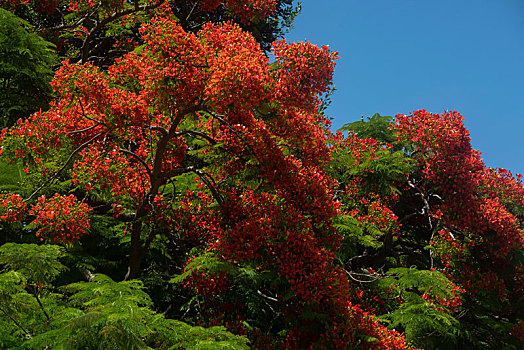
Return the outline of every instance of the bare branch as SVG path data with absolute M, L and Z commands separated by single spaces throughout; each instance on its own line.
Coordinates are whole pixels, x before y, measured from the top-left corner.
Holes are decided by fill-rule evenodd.
M 367 274 L 363 274 L 347 271 L 349 270 L 344 269 L 344 270 L 349 277 L 353 280 L 359 283 L 371 283 L 384 278 L 389 277 L 387 276 L 374 276 Z M 371 280 L 361 280 L 354 277 L 354 275 L 366 277 L 371 278 Z
M 186 22 L 188 21 L 194 10 L 199 3 L 199 1 L 195 1 L 192 8 L 191 9 L 189 13 L 186 18 Z
M 84 16 L 80 18 L 75 22 L 70 24 L 65 24 L 62 17 L 62 21 L 62 25 L 43 29 L 46 31 L 57 31 L 64 30 L 72 28 L 74 28 L 80 25 L 87 19 L 93 16 L 98 10 L 101 5 L 100 1 L 93 9 L 93 11 L 84 15 Z M 59 11 L 62 15 L 63 18 L 64 17 L 63 13 L 59 10 Z
M 267 295 L 263 293 L 259 290 L 256 291 L 258 295 L 264 298 L 274 302 L 278 302 L 279 300 L 273 297 Z
M 148 126 L 147 129 L 159 132 L 160 133 L 164 136 L 166 136 L 168 135 L 168 131 L 164 128 L 160 126 Z
M 39 288 L 37 287 L 35 287 L 35 291 L 34 295 L 39 305 L 45 316 L 48 322 L 50 319 L 50 318 L 43 305 L 38 295 L 39 293 Z
M 99 125 L 103 125 L 107 127 L 107 125 L 105 123 L 95 119 L 86 115 L 82 102 L 80 97 L 78 97 L 79 102 L 82 112 L 83 117 L 87 119 L 97 123 Z
M 15 323 L 17 327 L 21 329 L 29 338 L 30 334 L 19 322 L 18 322 L 9 314 L 11 313 L 6 312 L 4 309 L 0 308 L 0 312 L 1 310 L 9 319 Z

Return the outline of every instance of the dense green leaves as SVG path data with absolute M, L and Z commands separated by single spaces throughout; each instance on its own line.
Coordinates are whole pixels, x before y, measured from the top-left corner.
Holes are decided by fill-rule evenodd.
M 41 285 L 46 290 L 31 288 L 35 283 L 29 281 L 50 281 L 66 268 L 57 260 L 65 253 L 62 247 L 46 245 L 39 246 L 26 244 L 20 245 L 10 243 L 0 247 L 0 262 L 7 268 L 0 276 L 0 311 L 3 315 L 0 319 L 0 345 L 6 349 L 39 349 L 47 347 L 69 349 L 148 349 L 161 347 L 179 349 L 249 349 L 247 338 L 228 333 L 224 327 L 201 328 L 191 326 L 180 321 L 170 320 L 152 310 L 153 303 L 148 294 L 143 291 L 143 282 L 136 280 L 115 282 L 106 275 L 99 274 L 89 275 L 89 281 L 72 283 L 63 286 Z M 34 263 L 40 261 L 41 267 Z
M 28 279 L 34 282 L 51 282 L 62 272 L 67 269 L 58 259 L 64 255 L 64 248 L 56 245 L 45 245 L 39 246 L 35 244 L 21 244 L 7 243 L 0 247 L 0 263 L 10 270 L 17 271 Z
M 58 63 L 58 59 L 53 50 L 53 45 L 32 32 L 26 30 L 29 24 L 0 7 L 0 85 L 2 93 L 0 95 L 0 127 L 10 126 L 19 118 L 26 117 L 39 109 L 47 109 L 52 90 L 49 83 L 53 75 L 52 67 Z
M 369 138 L 377 140 L 383 143 L 394 144 L 396 140 L 395 135 L 391 128 L 391 123 L 393 122 L 393 118 L 389 116 L 382 116 L 377 113 L 365 120 L 362 116 L 362 120 L 346 124 L 338 130 L 342 132 L 355 132 L 360 139 Z

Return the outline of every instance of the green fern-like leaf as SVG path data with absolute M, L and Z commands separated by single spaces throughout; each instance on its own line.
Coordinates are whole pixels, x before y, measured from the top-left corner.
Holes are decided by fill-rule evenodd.
M 0 247 L 0 264 L 4 265 L 10 270 L 17 271 L 31 281 L 46 282 L 54 280 L 59 274 L 67 269 L 58 259 L 64 255 L 64 248 L 56 245 L 17 244 L 13 243 L 7 243 Z
M 203 254 L 194 258 L 191 263 L 186 266 L 184 273 L 174 276 L 170 281 L 170 283 L 181 283 L 189 276 L 193 273 L 202 270 L 207 271 L 213 273 L 220 272 L 224 271 L 235 276 L 238 272 L 237 267 L 226 261 L 218 259 L 212 252 L 207 252 Z
M 441 298 L 449 298 L 453 296 L 452 291 L 452 283 L 441 273 L 437 271 L 423 270 L 418 270 L 415 268 L 393 268 L 388 271 L 388 274 L 393 276 L 383 280 L 381 282 L 389 287 L 393 286 L 397 289 L 409 290 L 415 288 L 422 293 L 426 293 Z

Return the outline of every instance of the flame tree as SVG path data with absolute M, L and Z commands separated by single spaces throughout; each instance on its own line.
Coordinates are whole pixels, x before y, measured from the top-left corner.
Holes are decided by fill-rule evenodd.
M 5 301 L 0 306 L 7 316 L 16 300 L 34 300 L 42 318 L 41 328 L 24 323 L 24 317 L 12 316 L 6 321 L 33 344 L 49 346 L 60 340 L 77 346 L 95 340 L 123 348 L 192 346 L 193 337 L 180 344 L 180 330 L 189 327 L 175 318 L 211 328 L 194 330 L 194 334 L 244 349 L 248 341 L 213 326 L 224 326 L 237 335 L 247 335 L 253 348 L 320 349 L 360 348 L 401 349 L 414 345 L 430 348 L 471 344 L 475 347 L 517 346 L 522 333 L 522 232 L 519 219 L 522 207 L 523 184 L 506 171 L 486 168 L 471 145 L 459 113 L 430 114 L 422 110 L 392 120 L 378 116 L 346 126 L 347 136 L 329 132 L 329 121 L 321 112 L 320 97 L 330 89 L 337 53 L 305 42 L 275 41 L 270 47 L 256 25 L 282 10 L 287 1 L 203 1 L 191 7 L 183 2 L 107 2 L 33 3 L 31 7 L 51 17 L 35 17 L 34 21 L 58 21 L 51 34 L 71 47 L 70 61 L 64 61 L 52 80 L 55 97 L 48 111 L 41 111 L 1 132 L 1 157 L 20 165 L 25 188 L 0 195 L 0 220 L 24 226 L 29 233 L 10 240 L 38 245 L 7 243 L 0 251 L 0 261 L 7 271 L 0 276 Z M 74 273 L 64 273 L 67 258 L 71 267 L 84 273 L 87 282 L 74 283 Z M 119 36 L 130 39 L 121 51 L 103 45 Z M 49 262 L 41 274 L 27 268 L 36 258 Z M 60 304 L 51 291 L 69 296 L 70 304 Z M 67 280 L 60 289 L 53 286 L 58 275 Z M 92 321 L 97 326 L 83 332 L 78 329 Z M 118 282 L 92 271 L 110 273 Z

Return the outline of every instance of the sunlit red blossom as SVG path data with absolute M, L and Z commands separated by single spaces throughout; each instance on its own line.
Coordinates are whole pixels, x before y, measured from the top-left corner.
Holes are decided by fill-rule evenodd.
M 140 29 L 147 44 L 140 60 L 132 55 L 126 56 L 118 65 L 120 69 L 113 71 L 117 77 L 121 74 L 128 75 L 123 69 L 133 62 L 141 62 L 135 69 L 137 81 L 145 88 L 141 93 L 145 100 L 154 101 L 158 112 L 168 109 L 181 113 L 192 109 L 202 97 L 209 75 L 206 71 L 207 63 L 206 59 L 207 55 L 201 42 L 196 35 L 186 32 L 175 21 L 164 18 L 157 18 Z
M 515 178 L 508 172 L 502 169 L 488 169 L 480 158 L 480 153 L 471 147 L 469 134 L 463 124 L 463 117 L 457 112 L 446 112 L 442 114 L 431 114 L 422 109 L 407 116 L 398 115 L 394 125 L 399 141 L 414 145 L 413 156 L 417 161 L 423 180 L 420 185 L 437 192 L 442 199 L 441 203 L 432 207 L 431 211 L 437 215 L 444 227 L 433 240 L 433 244 L 446 270 L 452 279 L 461 283 L 467 293 L 474 295 L 482 291 L 496 290 L 497 296 L 504 300 L 514 294 L 518 288 L 514 281 L 522 280 L 522 272 L 513 266 L 509 258 L 513 250 L 524 248 L 524 235 L 517 223 L 516 217 L 510 211 L 513 206 L 522 204 L 523 189 L 520 177 Z
M 263 19 L 270 15 L 274 12 L 276 5 L 276 0 L 252 0 L 248 1 L 242 0 L 204 0 L 199 3 L 203 10 L 211 12 L 215 10 L 218 6 L 223 5 L 227 7 L 232 12 L 238 16 L 245 23 L 249 23 L 255 19 Z
M 335 60 L 338 59 L 338 53 L 329 50 L 327 46 L 319 48 L 308 42 L 292 43 L 288 43 L 284 40 L 273 43 L 273 53 L 278 67 L 272 73 L 277 91 L 277 100 L 287 108 L 292 107 L 296 107 L 311 111 L 318 105 L 318 96 L 327 91 L 332 82 L 332 77 L 334 72 Z
M 208 104 L 219 113 L 228 114 L 232 113 L 237 117 L 241 116 L 260 104 L 265 97 L 264 87 L 269 83 L 268 64 L 268 59 L 261 50 L 259 45 L 251 34 L 242 31 L 239 26 L 229 23 L 219 25 L 211 24 L 206 24 L 198 36 L 203 39 L 207 56 L 207 63 L 209 67 L 209 79 L 206 85 L 205 96 Z
M 422 156 L 417 159 L 426 179 L 437 184 L 446 198 L 453 196 L 460 200 L 445 200 L 442 206 L 442 211 L 449 214 L 447 218 L 457 225 L 470 227 L 476 223 L 475 210 L 470 209 L 478 207 L 474 199 L 474 193 L 479 184 L 478 173 L 484 169 L 479 152 L 471 148 L 469 133 L 463 125 L 463 117 L 457 112 L 448 112 L 441 114 L 431 114 L 423 110 L 414 112 L 410 116 L 397 115 L 395 127 L 398 133 L 398 138 L 414 144 Z M 461 213 L 461 215 L 454 215 L 454 213 Z
M 78 201 L 74 195 L 64 196 L 56 194 L 47 200 L 45 196 L 38 197 L 38 203 L 32 207 L 29 213 L 36 216 L 33 222 L 39 229 L 36 235 L 42 239 L 49 239 L 56 243 L 74 243 L 82 236 L 86 233 L 90 226 L 89 213 L 92 209 L 86 204 Z
M 494 199 L 482 199 L 480 202 L 480 206 L 479 211 L 484 223 L 488 229 L 495 232 L 497 239 L 491 242 L 493 253 L 500 256 L 506 256 L 512 249 L 524 247 L 524 234 L 523 230 L 519 228 L 516 218 L 508 211 L 507 211 L 498 198 Z
M 377 140 L 369 138 L 359 138 L 355 133 L 349 133 L 347 137 L 341 140 L 340 145 L 342 147 L 348 151 L 352 158 L 357 164 L 366 158 L 373 160 L 379 158 L 375 155 L 382 147 Z
M 17 194 L 4 193 L 0 193 L 0 221 L 15 222 L 20 222 L 25 214 L 27 208 L 27 204 L 23 200 L 21 196 Z
M 297 322 L 304 322 L 304 328 L 297 327 L 294 333 L 296 342 L 293 346 L 299 348 L 320 341 L 319 334 L 305 331 L 307 320 L 301 317 L 305 305 L 319 312 L 328 312 L 333 318 L 332 324 L 336 321 L 346 325 L 356 323 L 348 328 L 327 327 L 323 332 L 330 337 L 340 333 L 340 344 L 347 344 L 360 333 L 375 335 L 385 344 L 390 342 L 388 332 L 385 328 L 370 319 L 365 321 L 359 317 L 369 318 L 360 313 L 356 316 L 350 313 L 347 305 L 349 292 L 347 279 L 344 272 L 334 266 L 334 255 L 317 240 L 312 226 L 296 207 L 283 201 L 279 197 L 266 194 L 257 194 L 249 191 L 229 195 L 220 228 L 212 235 L 210 248 L 234 264 L 245 262 L 259 267 L 263 270 L 278 267 L 278 274 L 287 281 L 287 286 L 283 285 L 273 292 L 279 295 L 293 293 L 296 298 L 288 300 L 289 306 L 284 309 L 285 316 Z M 397 335 L 392 338 L 395 343 L 403 344 L 402 338 Z
M 99 149 L 91 147 L 79 153 L 79 158 L 73 165 L 73 171 L 71 172 L 73 183 L 83 185 L 87 191 L 95 189 L 109 192 L 115 197 L 121 199 L 130 199 L 137 204 L 141 202 L 146 193 L 150 181 L 147 172 L 141 163 L 137 162 L 134 158 L 129 156 L 115 148 L 108 150 Z
M 399 232 L 400 226 L 398 222 L 398 218 L 389 207 L 384 204 L 379 196 L 370 194 L 366 197 L 359 198 L 349 198 L 353 199 L 355 208 L 347 212 L 348 214 L 352 216 L 360 223 L 364 225 L 371 225 L 383 233 L 387 233 L 395 235 Z
M 13 131 L 19 139 L 37 129 L 42 143 L 21 149 L 29 156 L 48 157 L 44 152 L 66 145 L 70 148 L 81 146 L 75 153 L 68 170 L 74 184 L 89 193 L 111 197 L 115 215 L 122 211 L 134 211 L 143 225 L 157 225 L 166 237 L 181 237 L 231 263 L 272 271 L 280 279 L 271 292 L 286 300 L 279 311 L 289 322 L 298 325 L 288 338 L 300 339 L 296 344 L 305 348 L 328 339 L 336 345 L 348 344 L 361 335 L 377 338 L 377 348 L 405 348 L 402 337 L 380 325 L 359 308 L 349 303 L 349 286 L 346 274 L 338 265 L 334 253 L 341 244 L 331 221 L 339 213 L 338 204 L 333 201 L 333 180 L 326 175 L 325 164 L 330 158 L 328 123 L 318 112 L 318 97 L 330 88 L 336 54 L 326 47 L 318 48 L 308 43 L 276 43 L 274 53 L 277 62 L 273 70 L 254 38 L 231 23 L 208 25 L 198 34 L 187 33 L 173 19 L 157 18 L 141 29 L 145 45 L 141 54 L 128 54 L 104 72 L 88 64 L 73 65 L 66 62 L 57 73 L 53 85 L 59 99 L 48 112 Z M 32 211 L 41 237 L 60 242 L 75 242 L 89 226 L 87 205 L 72 197 L 55 196 L 49 199 L 42 197 Z M 241 307 L 224 317 L 233 304 L 227 301 L 220 303 L 216 295 L 234 289 L 236 280 L 225 273 L 197 270 L 185 285 L 202 296 L 211 316 L 235 328 L 246 317 Z M 179 193 L 167 200 L 159 189 L 177 174 L 206 171 L 216 184 L 213 193 L 199 178 L 197 189 Z M 396 219 L 379 201 L 367 209 L 378 226 L 392 230 Z M 266 11 L 274 1 L 243 2 L 223 1 L 229 9 L 246 4 Z M 317 325 L 318 332 L 312 332 L 307 310 L 328 316 L 328 321 Z M 188 140 L 197 132 L 205 133 L 201 150 Z M 218 7 L 218 2 L 206 2 L 203 6 Z M 377 145 L 365 140 L 366 145 L 371 149 Z M 256 185 L 246 184 L 249 176 Z
M 313 114 L 290 109 L 284 111 L 283 115 L 272 119 L 267 122 L 267 126 L 274 135 L 282 139 L 282 148 L 291 153 L 300 159 L 306 167 L 319 167 L 328 162 L 331 158 L 331 149 L 328 145 L 328 141 L 332 134 L 326 130 L 330 124 L 329 120 L 317 113 Z M 295 150 L 301 150 L 295 154 L 292 152 Z M 322 127 L 324 124 L 326 128 Z
M 124 133 L 123 129 L 131 125 L 142 125 L 149 122 L 152 116 L 148 111 L 149 103 L 145 97 L 123 89 L 111 86 L 113 76 L 108 76 L 91 64 L 75 65 L 64 62 L 63 66 L 57 72 L 54 79 L 51 83 L 59 96 L 70 104 L 68 109 L 74 108 L 73 120 L 85 123 L 87 127 L 99 124 L 98 130 L 112 131 L 118 133 Z M 65 130 L 69 132 L 83 129 L 76 124 L 76 129 L 69 127 Z
M 484 192 L 488 197 L 494 198 L 498 198 L 505 201 L 511 201 L 524 207 L 524 186 L 522 182 L 522 176 L 518 174 L 514 177 L 510 170 L 499 168 L 496 169 L 492 168 L 486 168 L 482 175 L 481 185 Z

